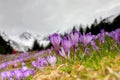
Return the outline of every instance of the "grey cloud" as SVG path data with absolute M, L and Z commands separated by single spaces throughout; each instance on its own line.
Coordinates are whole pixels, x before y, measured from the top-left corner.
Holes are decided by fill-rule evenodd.
M 108 6 L 113 3 L 120 3 L 120 1 L 118 0 L 111 0 L 113 1 L 107 0 L 70 0 L 0 0 L 0 28 L 10 34 L 18 34 L 26 30 L 37 33 L 50 33 L 60 29 L 65 29 L 74 26 L 75 24 L 79 24 L 81 23 L 85 24 L 90 23 L 93 21 L 96 16 L 100 16 L 100 12 L 96 14 L 96 10 L 102 9 L 102 8 L 106 7 L 107 4 Z

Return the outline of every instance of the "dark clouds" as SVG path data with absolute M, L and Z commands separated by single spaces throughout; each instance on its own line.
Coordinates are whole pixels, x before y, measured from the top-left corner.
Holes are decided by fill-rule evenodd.
M 111 0 L 113 1 L 107 0 L 69 0 L 0 0 L 0 29 L 10 34 L 18 34 L 22 32 L 27 30 L 34 33 L 50 33 L 57 30 L 61 29 L 65 29 L 74 26 L 72 25 L 83 23 L 83 24 L 90 23 L 93 21 L 96 16 L 105 15 L 107 14 L 104 12 L 108 10 L 109 13 L 110 9 L 109 8 L 112 4 L 114 9 L 117 4 L 119 8 L 119 5 L 120 1 L 118 0 Z M 118 10 L 119 9 L 115 10 L 118 11 Z M 104 13 L 106 14 L 101 14 Z

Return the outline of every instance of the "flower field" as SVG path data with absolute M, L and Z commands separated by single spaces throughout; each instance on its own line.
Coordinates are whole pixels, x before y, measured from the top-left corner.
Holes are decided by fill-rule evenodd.
M 19 54 L 5 55 L 1 55 L 0 58 L 0 80 L 120 80 L 120 29 L 116 29 L 115 31 L 110 32 L 106 32 L 102 29 L 99 34 L 95 35 L 90 34 L 92 33 L 83 34 L 76 30 L 70 32 L 65 35 L 63 35 L 55 33 L 49 36 L 49 40 L 52 45 L 53 45 L 50 49 L 42 50 L 38 52 L 28 52 Z

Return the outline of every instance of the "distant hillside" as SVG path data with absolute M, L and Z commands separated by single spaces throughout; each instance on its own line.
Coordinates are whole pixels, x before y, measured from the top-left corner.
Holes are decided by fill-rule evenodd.
M 10 36 L 5 33 L 6 32 L 1 32 L 1 42 L 2 40 L 1 44 L 0 43 L 1 49 L 3 45 L 3 47 L 7 46 L 6 47 L 8 46 L 5 44 L 7 44 L 15 50 L 19 51 L 20 52 L 32 51 L 30 50 L 34 51 L 34 50 L 33 46 L 34 48 L 36 43 L 35 42 L 36 40 L 38 43 L 37 47 L 39 45 L 40 48 L 37 49 L 40 50 L 48 47 L 49 46 L 49 42 L 47 38 L 47 37 L 34 34 L 33 34 L 29 32 L 23 32 L 22 34 L 15 36 Z M 6 50 L 4 49 L 0 50 L 4 52 L 0 52 L 2 53 L 5 53 Z M 2 44 L 3 43 L 4 41 L 4 44 Z

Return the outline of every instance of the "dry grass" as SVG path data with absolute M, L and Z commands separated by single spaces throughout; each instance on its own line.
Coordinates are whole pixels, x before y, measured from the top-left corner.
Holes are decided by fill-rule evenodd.
M 106 57 L 101 60 L 100 65 L 101 63 L 101 68 L 96 70 L 92 69 L 88 67 L 85 67 L 84 65 L 80 65 L 78 62 L 76 62 L 71 66 L 68 63 L 59 65 L 58 66 L 50 67 L 46 67 L 41 71 L 39 71 L 34 75 L 32 80 L 120 80 L 120 55 L 119 55 L 114 58 Z M 68 68 L 71 67 L 71 69 L 70 72 L 66 70 Z

